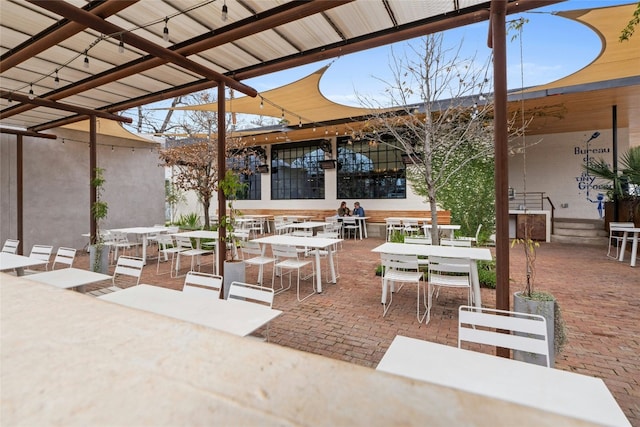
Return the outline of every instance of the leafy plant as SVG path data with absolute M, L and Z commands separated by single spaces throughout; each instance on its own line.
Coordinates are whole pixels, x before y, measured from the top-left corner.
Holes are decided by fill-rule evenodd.
M 224 178 L 218 181 L 218 190 L 223 192 L 227 201 L 227 214 L 220 216 L 219 227 L 224 227 L 226 236 L 221 240 L 226 241 L 229 245 L 231 250 L 227 252 L 227 260 L 237 260 L 238 253 L 237 248 L 239 247 L 240 241 L 235 232 L 235 219 L 243 213 L 235 208 L 233 202 L 237 199 L 237 194 L 245 190 L 246 184 L 241 182 L 239 176 L 233 171 L 227 170 Z
M 96 190 L 96 199 L 91 208 L 91 212 L 96 224 L 96 231 L 95 236 L 90 236 L 91 243 L 95 245 L 95 256 L 94 263 L 92 267 L 93 271 L 98 272 L 102 270 L 101 259 L 102 252 L 104 248 L 104 239 L 100 229 L 101 222 L 107 217 L 108 211 L 108 203 L 102 200 L 103 188 L 106 181 L 104 177 L 104 169 L 97 167 L 94 170 L 94 176 L 91 181 L 91 186 Z
M 177 222 L 180 227 L 192 229 L 196 229 L 200 228 L 200 222 L 199 217 L 197 213 L 192 212 L 192 213 L 180 215 Z
M 521 245 L 524 251 L 526 279 L 525 284 L 524 296 L 531 299 L 533 298 L 535 293 L 534 286 L 536 270 L 535 269 L 535 263 L 537 256 L 537 248 L 539 247 L 539 243 L 530 238 L 530 230 L 525 231 L 525 238 L 516 238 L 512 240 L 511 246 L 512 248 L 517 244 Z M 524 229 L 527 229 L 526 225 Z
M 493 289 L 497 288 L 496 287 L 496 260 L 488 261 L 481 261 L 483 260 L 477 262 L 479 282 L 481 286 Z

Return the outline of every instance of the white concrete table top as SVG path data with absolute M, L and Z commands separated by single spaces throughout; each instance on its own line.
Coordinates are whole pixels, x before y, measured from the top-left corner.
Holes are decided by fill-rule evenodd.
M 66 268 L 55 270 L 29 275 L 26 278 L 30 280 L 64 289 L 77 288 L 82 292 L 84 285 L 99 282 L 105 280 L 111 280 L 112 276 L 96 272 L 70 267 L 71 268 Z
M 0 271 L 11 270 L 16 270 L 18 275 L 22 275 L 24 267 L 29 267 L 46 264 L 46 261 L 41 260 L 20 255 L 7 253 L 5 252 L 0 252 Z

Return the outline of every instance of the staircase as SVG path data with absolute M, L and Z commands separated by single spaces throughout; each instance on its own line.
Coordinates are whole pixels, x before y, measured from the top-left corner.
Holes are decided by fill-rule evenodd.
M 604 229 L 604 220 L 570 219 L 554 218 L 554 231 L 551 237 L 552 242 L 566 243 L 586 245 L 599 245 L 606 246 L 608 243 L 608 233 Z

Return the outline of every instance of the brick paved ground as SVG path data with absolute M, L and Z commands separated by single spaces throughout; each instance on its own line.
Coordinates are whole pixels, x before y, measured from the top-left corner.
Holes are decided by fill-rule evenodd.
M 374 368 L 380 360 L 396 334 L 457 346 L 457 306 L 466 303 L 463 292 L 443 289 L 432 313 L 432 321 L 427 325 L 417 323 L 415 312 L 415 291 L 410 288 L 397 293 L 388 315 L 383 318 L 380 300 L 380 279 L 374 275 L 380 258 L 369 251 L 383 242 L 378 238 L 370 238 L 362 241 L 345 241 L 339 256 L 339 280 L 337 284 L 325 284 L 323 294 L 314 296 L 301 303 L 296 300 L 295 285 L 292 290 L 276 296 L 274 307 L 284 311 L 283 315 L 273 321 L 270 327 L 270 342 L 284 346 Z M 551 291 L 561 304 L 568 331 L 568 344 L 556 360 L 556 368 L 602 378 L 633 425 L 640 426 L 640 266 L 631 269 L 628 262 L 622 263 L 605 258 L 606 248 L 552 243 L 542 243 L 538 253 L 536 281 L 539 289 Z M 168 274 L 156 276 L 156 265 L 154 260 L 144 271 L 142 282 L 181 290 L 183 279 L 171 279 Z M 510 275 L 515 282 L 521 281 L 523 269 L 522 248 L 515 247 L 510 252 Z M 495 290 L 482 288 L 483 306 L 495 307 Z M 247 270 L 247 282 L 255 282 L 257 269 L 253 266 Z M 76 266 L 87 267 L 87 257 L 82 253 Z M 512 284 L 511 292 L 520 290 L 520 286 Z M 161 264 L 161 271 L 168 271 L 168 264 Z M 266 273 L 270 280 L 270 267 Z

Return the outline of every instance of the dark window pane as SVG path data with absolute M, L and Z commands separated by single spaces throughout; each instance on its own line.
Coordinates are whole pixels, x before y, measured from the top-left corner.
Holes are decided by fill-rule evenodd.
M 299 199 L 324 199 L 325 195 L 324 186 L 325 186 L 324 171 L 319 165 L 319 161 L 325 159 L 325 152 L 320 148 L 323 140 L 315 140 L 296 143 L 273 146 L 271 153 L 271 199 L 276 200 Z

